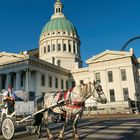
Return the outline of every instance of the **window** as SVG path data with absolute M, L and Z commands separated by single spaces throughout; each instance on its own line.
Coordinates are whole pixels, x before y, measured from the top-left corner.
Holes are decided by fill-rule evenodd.
M 3 75 L 2 78 L 2 89 L 5 89 L 6 83 L 6 75 Z
M 108 71 L 108 82 L 113 82 L 113 75 L 112 71 Z
M 69 84 L 67 80 L 66 82 L 66 89 L 70 88 L 69 87 Z
M 46 53 L 46 47 L 44 45 L 44 53 Z
M 48 52 L 50 52 L 50 45 L 48 45 Z
M 73 52 L 75 53 L 76 52 L 75 49 L 75 43 L 73 46 Z
M 63 51 L 66 51 L 66 44 L 63 44 Z
M 61 51 L 61 44 L 58 44 L 58 51 Z
M 60 13 L 60 8 L 57 8 L 56 11 L 56 13 Z
M 64 89 L 64 82 L 65 81 L 61 80 L 61 89 Z
M 55 88 L 58 88 L 58 78 L 55 78 Z
M 100 74 L 101 73 L 96 73 L 95 76 L 96 82 L 97 82 L 101 83 Z
M 84 81 L 82 80 L 80 80 L 80 84 L 84 84 Z
M 52 87 L 52 78 L 53 77 L 49 76 L 49 82 L 48 80 L 49 87 Z
M 75 87 L 75 81 L 72 81 L 72 87 Z
M 41 85 L 44 86 L 45 86 L 45 75 L 41 75 Z
M 77 47 L 77 54 L 80 54 L 80 50 L 78 44 Z
M 126 74 L 126 70 L 125 69 L 121 69 L 121 77 L 122 81 L 126 81 L 127 79 Z
M 55 44 L 53 44 L 53 49 L 51 50 L 55 51 Z
M 23 87 L 24 83 L 24 73 L 21 73 L 21 81 L 20 86 Z
M 109 90 L 110 94 L 110 102 L 115 102 L 115 94 L 114 89 L 111 89 Z
M 12 88 L 14 86 L 14 82 L 15 78 L 14 79 L 14 74 L 12 74 L 11 77 L 11 82 Z
M 124 101 L 128 101 L 129 95 L 128 88 L 123 88 L 123 91 Z
M 71 45 L 69 43 L 69 52 L 71 52 Z
M 60 8 L 58 8 L 59 14 L 61 12 Z

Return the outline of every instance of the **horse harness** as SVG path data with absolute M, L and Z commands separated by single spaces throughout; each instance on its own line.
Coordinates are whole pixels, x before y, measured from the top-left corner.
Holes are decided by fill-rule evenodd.
M 62 92 L 59 92 L 59 95 L 60 93 L 58 101 L 65 99 L 64 100 L 63 104 L 62 104 L 58 107 L 63 111 L 64 111 L 63 106 L 63 105 L 67 105 L 65 106 L 68 107 L 75 109 L 73 108 L 80 108 L 84 106 L 85 106 L 85 102 L 73 101 L 71 98 L 71 94 L 73 90 L 73 88 Z

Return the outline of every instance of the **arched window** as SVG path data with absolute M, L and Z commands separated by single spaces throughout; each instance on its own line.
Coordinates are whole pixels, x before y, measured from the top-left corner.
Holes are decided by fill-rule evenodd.
M 60 8 L 58 8 L 59 14 L 61 12 Z
M 80 54 L 80 47 L 78 43 L 77 44 L 77 54 Z
M 48 45 L 48 52 L 50 52 L 50 45 Z
M 53 44 L 53 46 L 52 50 L 55 51 L 55 44 Z
M 46 47 L 44 45 L 44 53 L 46 53 Z
M 69 43 L 69 52 L 71 52 L 71 45 Z
M 75 49 L 75 44 L 73 44 L 73 52 L 75 53 L 76 52 Z
M 63 44 L 63 51 L 66 51 L 66 44 Z
M 60 8 L 56 8 L 56 13 L 60 13 L 61 12 Z
M 58 44 L 58 51 L 61 51 L 61 44 Z

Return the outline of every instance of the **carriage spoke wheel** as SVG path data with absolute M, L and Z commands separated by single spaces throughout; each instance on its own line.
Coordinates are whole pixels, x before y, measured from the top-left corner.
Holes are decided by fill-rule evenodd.
M 13 138 L 15 130 L 15 128 L 13 120 L 10 118 L 5 118 L 2 123 L 2 131 L 3 137 L 7 140 L 9 140 Z

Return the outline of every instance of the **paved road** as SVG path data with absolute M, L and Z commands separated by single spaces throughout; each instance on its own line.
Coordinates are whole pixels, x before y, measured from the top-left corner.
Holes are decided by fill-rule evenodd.
M 79 126 L 78 131 L 79 133 L 81 138 L 79 139 L 84 140 L 140 140 L 140 118 L 124 118 L 119 119 L 115 118 L 111 118 L 109 119 L 83 119 L 79 121 L 78 128 Z M 14 140 L 34 140 L 36 139 L 36 135 L 31 136 L 25 132 L 19 132 L 17 133 L 16 133 L 13 139 Z M 54 134 L 55 138 L 55 140 L 57 140 L 56 135 L 58 131 L 62 125 L 62 123 L 58 123 L 56 124 L 51 124 L 52 133 Z M 68 127 L 65 138 L 67 140 L 72 140 L 72 131 L 71 127 Z M 40 140 L 47 140 L 46 134 L 44 131 L 43 136 Z M 4 140 L 1 135 L 0 136 L 0 140 Z

